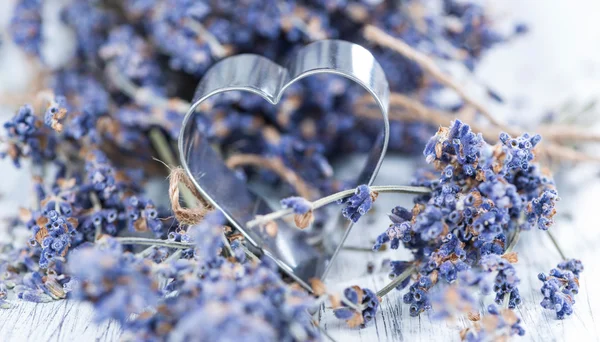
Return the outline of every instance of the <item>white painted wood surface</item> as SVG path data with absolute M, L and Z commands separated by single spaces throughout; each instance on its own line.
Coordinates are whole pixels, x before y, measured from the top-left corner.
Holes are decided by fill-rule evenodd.
M 491 105 L 495 113 L 502 113 L 507 120 L 528 121 L 548 108 L 555 107 L 571 98 L 580 104 L 600 95 L 600 51 L 597 44 L 600 39 L 600 22 L 596 19 L 600 4 L 595 0 L 574 0 L 567 2 L 556 0 L 507 0 L 494 3 L 500 14 L 510 13 L 533 26 L 529 35 L 493 51 L 479 68 L 478 75 L 508 100 L 508 106 Z M 520 288 L 523 302 L 517 311 L 527 332 L 524 341 L 598 341 L 600 332 L 600 293 L 597 288 L 600 283 L 600 225 L 598 221 L 600 184 L 598 166 L 580 166 L 559 176 L 559 189 L 562 198 L 556 224 L 553 230 L 568 257 L 581 258 L 585 266 L 573 315 L 562 321 L 555 320 L 554 314 L 541 308 L 540 282 L 536 279 L 538 272 L 547 272 L 561 259 L 547 237 L 541 230 L 524 233 L 515 250 L 521 255 L 517 269 L 521 278 Z M 92 323 L 93 309 L 88 305 L 69 301 L 41 304 L 13 301 L 14 308 L 0 311 L 0 341 L 56 341 L 87 340 L 110 341 L 118 340 L 121 333 L 120 327 L 112 322 Z M 383 300 L 379 312 L 373 322 L 362 330 L 345 328 L 344 323 L 334 319 L 331 311 L 320 311 L 320 324 L 338 341 L 458 341 L 458 332 L 468 324 L 464 319 L 454 322 L 434 322 L 425 314 L 417 318 L 408 317 L 408 306 L 401 304 L 401 293 L 394 291 Z M 331 277 L 330 286 L 339 289 L 355 284 L 377 290 L 388 282 L 387 272 L 382 272 L 379 267 L 383 258 L 409 258 L 408 252 L 392 251 L 378 254 L 344 251 Z M 376 203 L 376 209 L 356 226 L 349 242 L 352 246 L 367 246 L 372 239 L 388 225 L 385 215 L 393 205 L 410 204 L 410 197 L 394 195 L 381 195 Z M 14 170 L 8 161 L 0 161 L 0 218 L 15 212 L 17 207 L 28 202 L 24 194 L 29 182 L 27 173 Z M 26 68 L 15 47 L 6 41 L 0 52 L 0 91 L 8 89 L 26 89 Z M 386 161 L 379 184 L 407 183 L 412 167 L 411 161 Z M 6 27 L 9 12 L 6 5 L 12 1 L 0 1 L 0 25 Z M 365 264 L 372 260 L 377 267 L 372 275 L 367 274 Z M 6 225 L 0 225 L 0 239 L 5 238 Z

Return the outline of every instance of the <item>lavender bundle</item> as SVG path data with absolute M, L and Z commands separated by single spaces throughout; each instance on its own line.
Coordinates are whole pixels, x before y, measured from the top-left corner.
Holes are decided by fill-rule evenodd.
M 515 307 L 519 300 L 514 271 L 503 260 L 513 260 L 506 247 L 521 231 L 536 226 L 545 230 L 551 225 L 556 194 L 552 182 L 531 159 L 539 137 L 521 135 L 519 128 L 507 128 L 438 67 L 436 61 L 457 62 L 472 70 L 486 50 L 525 31 L 521 24 L 507 34 L 497 33 L 483 7 L 475 3 L 443 0 L 430 7 L 423 1 L 241 1 L 234 3 L 219 1 L 72 0 L 60 8 L 60 21 L 75 34 L 74 55 L 63 66 L 46 68 L 45 19 L 42 0 L 17 0 L 10 27 L 12 39 L 32 60 L 32 66 L 43 70 L 25 95 L 29 104 L 17 104 L 14 117 L 4 124 L 2 156 L 31 171 L 34 180 L 33 203 L 11 219 L 9 233 L 28 232 L 28 244 L 2 243 L 0 257 L 0 306 L 9 308 L 14 295 L 26 301 L 44 302 L 72 297 L 94 303 L 98 319 L 115 318 L 132 339 L 150 340 L 161 339 L 185 340 L 192 336 L 211 341 L 233 336 L 251 340 L 315 340 L 321 337 L 308 312 L 327 299 L 338 317 L 362 326 L 375 316 L 380 293 L 357 287 L 338 295 L 320 291 L 316 299 L 283 279 L 273 266 L 256 260 L 245 247 L 239 233 L 231 229 L 190 187 L 181 190 L 189 208 L 181 207 L 178 186 L 186 180 L 174 172 L 169 193 L 171 208 L 157 207 L 145 192 L 147 182 L 165 171 L 152 157 L 157 156 L 172 167 L 178 164 L 171 149 L 193 90 L 207 68 L 223 57 L 240 53 L 257 53 L 281 62 L 299 47 L 317 39 L 338 38 L 366 45 L 385 69 L 391 88 L 391 149 L 406 153 L 418 152 L 427 143 L 426 157 L 439 172 L 418 175 L 415 185 L 424 186 L 432 193 L 417 197 L 415 209 L 394 208 L 391 225 L 377 243 L 413 250 L 413 261 L 392 261 L 397 287 L 411 289 L 405 299 L 415 316 L 431 307 L 429 292 L 441 279 L 452 284 L 468 270 L 489 269 L 473 275 L 478 285 L 482 274 L 497 273 L 497 300 Z M 377 132 L 378 123 L 359 88 L 335 77 L 310 78 L 288 91 L 277 108 L 252 95 L 229 96 L 205 108 L 197 120 L 227 159 L 227 164 L 245 177 L 280 186 L 290 195 L 301 195 L 284 203 L 300 227 L 321 224 L 315 201 L 322 194 L 347 189 L 347 182 L 334 178 L 331 165 L 340 154 L 367 151 Z M 550 125 L 541 131 L 547 143 L 543 152 L 553 159 L 582 161 L 591 159 L 564 142 L 598 141 L 573 127 L 556 130 Z M 567 315 L 580 268 L 540 276 L 544 284 L 545 306 Z M 368 211 L 376 196 L 375 188 L 361 187 L 334 197 L 346 205 L 344 215 L 355 222 Z M 518 139 L 500 135 L 501 143 L 492 147 L 458 121 L 426 143 L 436 128 L 473 109 L 490 124 L 471 127 L 494 141 L 502 129 Z M 437 100 L 444 87 L 456 91 L 462 100 L 449 105 Z M 487 88 L 490 98 L 501 102 L 501 96 Z M 196 325 L 198 319 L 211 320 L 200 330 Z M 378 192 L 407 190 L 393 185 Z
M 507 308 L 501 315 L 494 305 L 487 310 L 496 322 L 502 316 L 508 322 L 484 323 L 488 331 L 482 331 L 479 324 L 461 336 L 469 340 L 485 340 L 525 333 L 514 312 L 506 311 L 517 307 L 522 302 L 518 286 L 520 281 L 513 264 L 518 262 L 518 254 L 512 251 L 521 233 L 535 228 L 546 231 L 551 227 L 556 213 L 555 204 L 559 199 L 553 180 L 534 160 L 534 150 L 542 138 L 538 135 L 524 134 L 516 139 L 502 132 L 496 145 L 490 145 L 459 120 L 454 120 L 450 127 L 443 127 L 427 142 L 424 152 L 425 160 L 433 166 L 433 170 L 422 170 L 417 175 L 412 185 L 430 188 L 430 193 L 416 197 L 414 207 L 410 209 L 398 206 L 392 209 L 390 216 L 391 224 L 376 240 L 373 250 L 378 252 L 385 243 L 397 250 L 401 244 L 413 254 L 413 261 L 395 260 L 390 261 L 392 286 L 378 292 L 377 296 L 383 296 L 392 288 L 402 290 L 409 287 L 402 300 L 410 306 L 410 316 L 418 316 L 436 306 L 435 317 L 455 317 L 457 313 L 468 315 L 474 321 L 479 321 L 480 315 L 473 293 L 489 294 L 494 291 L 496 304 Z M 541 273 L 538 278 L 545 283 L 541 289 L 544 299 L 541 304 L 545 308 L 555 310 L 559 319 L 572 313 L 573 297 L 578 291 L 578 279 L 583 267 L 579 260 L 571 259 L 562 262 L 547 275 Z M 363 316 L 357 320 L 362 324 L 371 320 L 378 306 L 377 300 L 372 304 L 375 293 L 369 289 L 356 289 L 346 288 L 344 296 L 353 303 L 361 306 L 358 312 L 344 306 L 335 310 L 336 317 L 347 321 L 350 326 L 357 325 L 355 313 Z M 356 222 L 371 209 L 373 201 L 377 198 L 379 187 L 358 186 L 354 194 L 338 202 L 345 205 L 342 214 L 349 220 Z M 319 206 L 297 198 L 282 199 L 283 208 L 292 207 L 295 216 L 310 214 Z

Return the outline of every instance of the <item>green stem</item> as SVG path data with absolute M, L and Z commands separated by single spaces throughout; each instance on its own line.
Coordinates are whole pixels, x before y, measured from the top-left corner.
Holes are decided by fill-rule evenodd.
M 509 305 L 510 297 L 510 292 L 504 295 L 503 302 L 503 307 L 504 309 L 508 309 Z
M 356 304 L 347 299 L 343 294 L 340 298 L 340 301 L 347 306 L 360 313 L 361 312 L 362 312 L 364 308 L 362 304 Z
M 181 249 L 185 249 L 194 248 L 195 245 L 191 243 L 187 243 L 171 241 L 167 240 L 146 238 L 138 237 L 117 237 L 116 240 L 122 244 L 129 245 L 140 245 L 159 246 L 173 248 Z
M 413 274 L 416 269 L 415 265 L 411 265 L 402 273 L 395 278 L 387 285 L 376 293 L 378 297 L 382 297 L 386 295 L 392 290 L 398 286 L 402 282 L 408 278 Z
M 351 251 L 366 252 L 373 252 L 373 249 L 368 247 L 352 246 L 343 246 L 342 249 L 345 250 Z
M 379 193 L 392 193 L 415 194 L 426 194 L 431 192 L 431 189 L 424 187 L 407 186 L 397 185 L 385 185 L 383 186 L 374 186 L 370 187 L 371 191 Z M 247 227 L 250 228 L 258 226 L 274 220 L 282 218 L 287 216 L 293 214 L 293 209 L 282 209 L 266 215 L 258 217 L 246 223 Z M 348 197 L 355 193 L 355 189 L 348 189 L 319 199 L 311 203 L 312 210 L 315 210 L 326 205 Z
M 550 231 L 551 230 L 546 230 L 547 233 L 555 248 L 556 249 L 563 260 L 567 260 L 567 259 L 564 253 L 559 245 L 557 241 L 553 235 Z
M 175 157 L 171 150 L 169 141 L 167 139 L 159 128 L 154 128 L 149 132 L 149 137 L 151 141 L 153 146 L 157 151 L 160 158 L 170 167 L 174 167 L 178 165 Z
M 243 250 L 246 255 L 255 262 L 260 262 L 260 259 L 253 253 L 243 244 L 240 244 L 240 246 Z
M 510 242 L 505 251 L 505 253 L 511 252 L 513 250 L 517 243 L 520 237 L 520 229 L 517 229 L 512 238 Z
M 136 253 L 136 256 L 141 256 L 139 257 L 145 258 L 149 255 L 156 246 L 149 246 L 149 247 L 140 252 Z
M 176 251 L 171 255 L 165 259 L 165 263 L 167 263 L 177 259 L 181 256 L 182 252 L 182 249 L 179 249 Z

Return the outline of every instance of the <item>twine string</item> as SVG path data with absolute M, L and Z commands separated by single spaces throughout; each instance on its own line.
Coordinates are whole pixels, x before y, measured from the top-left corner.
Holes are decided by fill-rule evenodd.
M 172 210 L 177 220 L 182 224 L 191 225 L 198 224 L 211 209 L 208 205 L 203 205 L 202 197 L 191 180 L 186 173 L 181 167 L 172 168 L 169 177 L 169 197 Z M 180 202 L 180 184 L 186 187 L 195 198 L 196 206 L 192 207 L 183 207 Z M 193 205 L 193 203 L 188 203 L 188 205 Z

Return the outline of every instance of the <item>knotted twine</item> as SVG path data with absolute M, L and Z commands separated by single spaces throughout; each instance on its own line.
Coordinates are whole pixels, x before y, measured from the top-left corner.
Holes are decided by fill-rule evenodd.
M 188 225 L 194 225 L 199 223 L 202 221 L 206 214 L 214 209 L 206 202 L 184 170 L 180 167 L 172 168 L 169 177 L 169 195 L 172 210 L 176 218 L 181 224 Z M 188 191 L 189 196 L 184 192 L 183 196 L 189 207 L 182 207 L 180 201 L 180 185 L 184 186 L 183 191 Z M 197 206 L 192 205 L 197 204 Z

